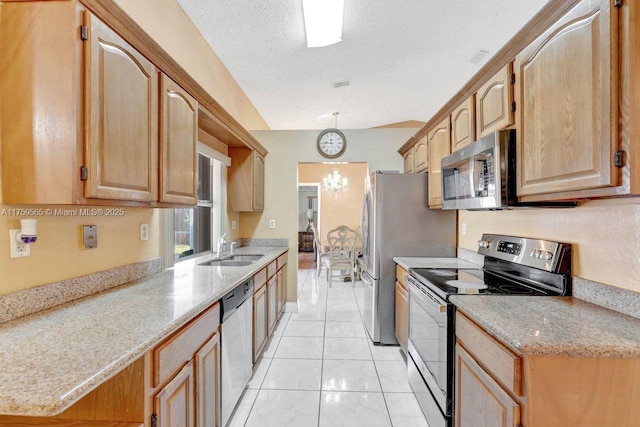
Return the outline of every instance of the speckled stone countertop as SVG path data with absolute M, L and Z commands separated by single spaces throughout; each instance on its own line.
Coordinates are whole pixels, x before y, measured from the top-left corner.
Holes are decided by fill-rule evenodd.
M 640 357 L 640 320 L 576 298 L 568 297 L 512 296 L 489 295 L 450 296 L 450 301 L 493 336 L 522 355 L 540 355 L 574 357 L 596 357 L 629 358 Z
M 395 257 L 393 260 L 407 270 L 410 268 L 450 268 L 473 269 L 482 268 L 482 266 L 466 261 L 462 259 L 453 257 L 449 258 L 443 257 Z
M 49 416 L 60 413 L 96 387 L 113 376 L 216 301 L 229 291 L 286 251 L 287 247 L 254 247 L 238 247 L 237 254 L 265 254 L 263 258 L 246 267 L 222 267 L 200 266 L 200 262 L 210 259 L 211 255 L 181 262 L 174 268 L 120 287 L 11 321 L 0 324 L 0 414 L 17 415 Z

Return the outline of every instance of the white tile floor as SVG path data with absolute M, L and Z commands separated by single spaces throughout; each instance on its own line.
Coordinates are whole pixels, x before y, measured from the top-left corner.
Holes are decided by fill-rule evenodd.
M 360 317 L 359 303 L 362 299 L 362 285 L 333 281 L 333 285 L 329 290 L 324 273 L 317 279 L 315 270 L 298 270 L 298 313 L 284 313 L 261 358 L 254 368 L 254 373 L 228 425 L 234 427 L 244 426 L 251 427 L 364 426 L 429 427 L 408 384 L 406 373 L 406 362 L 399 347 L 375 347 L 367 336 Z

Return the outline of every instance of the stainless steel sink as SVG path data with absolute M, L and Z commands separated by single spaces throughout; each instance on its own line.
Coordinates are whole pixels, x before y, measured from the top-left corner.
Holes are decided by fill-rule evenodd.
M 202 263 L 199 265 L 208 266 L 221 266 L 238 267 L 247 266 L 253 263 L 264 256 L 260 254 L 239 254 L 237 255 L 230 256 L 220 259 L 213 259 Z

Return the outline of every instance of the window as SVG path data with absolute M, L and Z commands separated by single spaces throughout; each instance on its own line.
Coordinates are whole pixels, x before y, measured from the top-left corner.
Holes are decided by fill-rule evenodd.
M 212 163 L 210 158 L 202 153 L 198 153 L 198 170 L 197 207 L 193 208 L 179 208 L 175 209 L 174 220 L 174 254 L 176 259 L 211 251 L 212 229 L 212 210 L 213 206 L 212 181 Z
M 214 249 L 212 245 L 222 233 L 226 209 L 225 197 L 226 187 L 226 167 L 229 163 L 229 158 L 199 143 L 198 152 L 198 171 L 197 206 L 192 208 L 177 208 L 173 210 L 172 232 L 173 236 L 173 260 L 177 261 L 181 259 L 210 252 Z

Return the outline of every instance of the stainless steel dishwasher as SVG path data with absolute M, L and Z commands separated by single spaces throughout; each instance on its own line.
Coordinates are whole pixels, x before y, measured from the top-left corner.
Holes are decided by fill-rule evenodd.
M 222 427 L 226 425 L 252 373 L 252 321 L 253 307 L 251 299 L 253 292 L 253 280 L 249 279 L 238 286 L 224 296 L 221 300 L 221 404 Z

